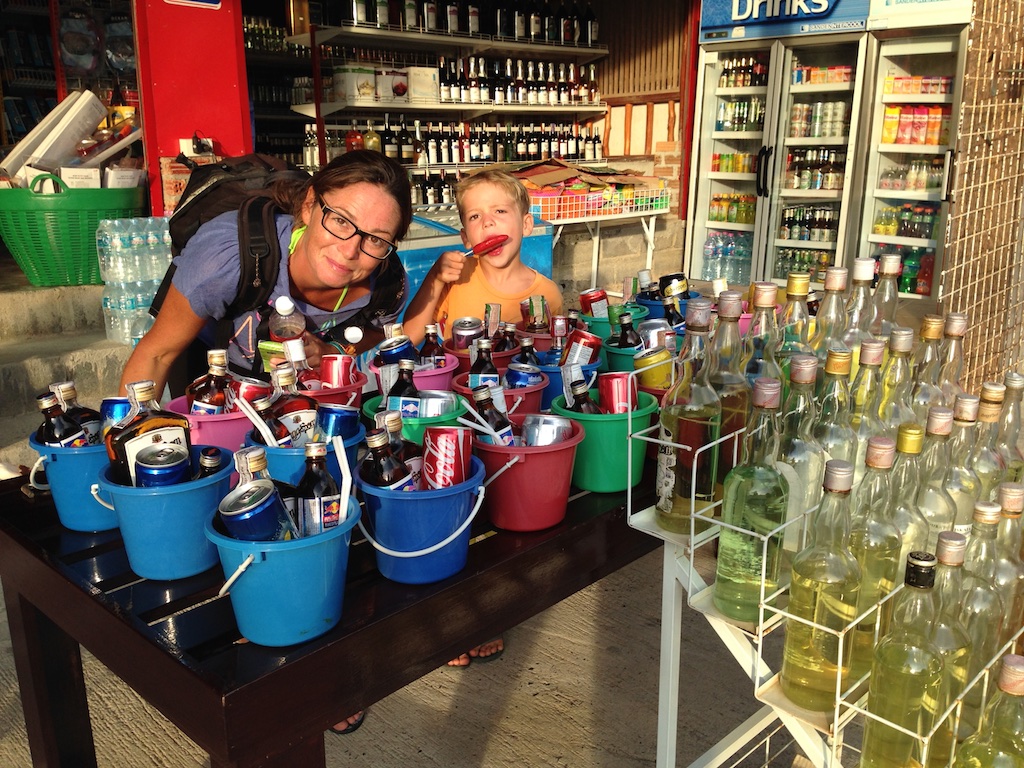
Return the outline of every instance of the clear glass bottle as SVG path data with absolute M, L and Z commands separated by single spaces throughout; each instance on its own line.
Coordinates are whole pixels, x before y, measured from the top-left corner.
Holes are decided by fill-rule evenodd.
M 818 403 L 819 413 L 813 428 L 813 434 L 824 450 L 828 459 L 841 459 L 852 462 L 856 456 L 857 445 L 856 436 L 850 421 L 850 400 L 848 383 L 852 354 L 849 350 L 829 349 L 826 365 L 826 375 L 821 397 Z
M 1005 374 L 1003 383 L 1006 388 L 1006 393 L 1000 418 L 999 431 L 997 438 L 997 447 L 1006 468 L 1005 480 L 1009 482 L 1020 483 L 1024 477 L 1024 455 L 1018 445 L 1021 426 L 1021 401 L 1024 394 L 1024 376 L 1010 370 Z
M 186 416 L 161 409 L 156 399 L 155 384 L 150 379 L 126 384 L 127 395 L 132 408 L 122 420 L 111 427 L 104 439 L 108 457 L 111 463 L 110 476 L 115 483 L 126 485 L 135 485 L 135 458 L 141 450 L 155 443 L 173 443 L 182 445 L 190 452 L 191 448 L 189 420 Z
M 921 478 L 920 487 L 916 501 L 929 526 L 927 551 L 934 551 L 939 533 L 948 530 L 952 530 L 956 514 L 956 503 L 945 488 L 945 479 L 949 466 L 949 447 L 948 440 L 952 428 L 953 416 L 952 409 L 934 405 L 929 411 L 926 427 L 925 440 L 920 459 Z
M 944 404 L 944 398 L 938 379 L 941 365 L 940 352 L 940 344 L 944 322 L 940 315 L 927 314 L 922 320 L 919 335 L 919 345 L 912 359 L 912 384 L 910 400 L 916 416 L 915 421 L 921 424 L 926 423 L 928 410 L 932 406 Z
M 775 356 L 779 335 L 776 317 L 776 306 L 777 286 L 769 282 L 758 282 L 754 284 L 753 312 L 750 324 L 743 338 L 743 367 L 750 387 L 758 377 L 767 377 L 782 381 L 782 373 Z
M 306 328 L 306 317 L 296 308 L 292 299 L 287 294 L 276 298 L 274 302 L 274 309 L 268 321 L 268 330 L 272 340 L 280 342 L 293 338 L 301 338 Z
M 874 278 L 875 261 L 870 258 L 859 258 L 854 260 L 851 292 L 846 302 L 847 327 L 842 339 L 845 347 L 853 353 L 851 366 L 854 376 L 859 363 L 861 341 L 872 338 L 870 328 L 872 317 L 871 284 Z
M 337 485 L 327 469 L 327 444 L 323 442 L 310 442 L 304 445 L 305 469 L 296 487 L 296 508 L 299 537 L 305 537 L 315 535 L 335 527 L 344 521 L 347 511 L 342 509 L 342 502 Z
M 723 291 L 719 296 L 717 309 L 718 319 L 716 330 L 708 349 L 709 382 L 719 396 L 722 409 L 721 434 L 727 435 L 737 432 L 745 426 L 750 412 L 751 387 L 743 371 L 743 344 L 738 325 L 739 318 L 742 312 L 742 294 L 737 291 Z M 743 437 L 739 434 L 722 443 L 719 448 L 717 479 L 719 485 L 723 484 L 726 475 L 740 461 Z
M 1024 685 L 1024 656 L 1009 654 L 1003 657 L 996 691 L 986 708 L 983 728 L 963 742 L 958 749 L 954 768 L 978 768 L 982 766 L 991 766 L 1001 768 L 1022 768 L 1024 764 Z
M 866 612 L 894 589 L 899 568 L 898 558 L 901 547 L 901 535 L 892 517 L 893 502 L 890 486 L 890 474 L 895 455 L 895 441 L 886 437 L 877 436 L 870 439 L 866 456 L 867 469 L 859 493 L 855 498 L 851 524 L 850 549 L 860 566 L 862 577 L 857 616 Z M 851 674 L 857 679 L 870 670 L 875 639 L 876 622 L 878 626 L 878 638 L 887 633 L 887 617 L 883 610 L 868 614 L 857 626 L 849 636 L 852 643 Z
M 981 392 L 977 423 L 975 445 L 967 461 L 980 482 L 979 500 L 994 500 L 996 488 L 1006 477 L 1006 467 L 998 448 L 999 422 L 1006 392 L 1005 386 L 997 382 L 983 382 Z
M 296 387 L 295 371 L 289 363 L 282 363 L 271 372 L 274 390 L 270 397 L 274 416 L 289 430 L 292 440 L 292 447 L 302 447 L 309 440 L 316 423 L 317 402 L 313 398 L 298 391 Z
M 864 463 L 869 439 L 875 435 L 886 435 L 886 430 L 878 415 L 878 410 L 882 393 L 880 372 L 885 350 L 885 343 L 877 339 L 870 339 L 862 342 L 860 354 L 860 365 L 850 390 L 850 422 L 857 438 L 857 452 L 853 461 L 855 469 L 854 492 L 855 497 L 864 475 L 865 469 Z
M 744 438 L 743 461 L 728 474 L 723 491 L 723 522 L 752 533 L 723 528 L 720 533 L 716 575 L 713 596 L 715 606 L 724 615 L 739 621 L 758 622 L 762 583 L 765 596 L 777 590 L 781 558 L 782 532 L 774 533 L 766 541 L 750 533 L 766 536 L 785 521 L 788 498 L 788 483 L 776 466 L 779 442 L 778 413 L 781 397 L 781 383 L 774 379 L 761 378 L 755 381 L 752 399 L 753 409 Z
M 1020 555 L 1022 539 L 1021 526 L 1021 515 L 1024 510 L 1024 485 L 1013 483 L 1001 483 L 997 488 L 996 499 L 1001 509 L 1001 516 L 997 531 L 994 581 L 1005 608 L 1004 628 L 1000 642 L 1005 643 L 1019 629 L 1024 618 L 1024 560 Z
M 81 405 L 78 401 L 77 389 L 74 381 L 70 380 L 51 384 L 50 389 L 57 397 L 67 417 L 78 423 L 86 435 L 89 445 L 99 445 L 102 441 L 102 415 L 94 409 Z
M 963 338 L 966 334 L 968 323 L 968 316 L 963 313 L 948 313 L 944 320 L 943 340 L 940 349 L 941 362 L 938 378 L 938 383 L 943 393 L 944 403 L 947 407 L 953 407 L 956 396 L 963 393 L 960 381 L 963 371 L 964 361 Z
M 853 467 L 848 461 L 832 460 L 826 464 L 823 485 L 824 494 L 819 509 L 813 514 L 808 545 L 793 559 L 788 612 L 817 626 L 791 620 L 786 623 L 780 684 L 785 695 L 798 706 L 813 711 L 832 711 L 838 696 L 847 687 L 851 645 L 846 639 L 840 659 L 839 636 L 822 630 L 819 626 L 840 633 L 856 617 L 861 578 L 860 568 L 849 548 L 850 491 L 853 478 Z
M 717 445 L 705 450 L 698 450 L 720 438 L 722 414 L 721 401 L 708 379 L 707 348 L 711 317 L 711 300 L 703 298 L 688 300 L 686 316 L 686 331 L 677 359 L 677 381 L 662 400 L 660 439 L 685 447 L 658 446 L 656 521 L 667 530 L 686 534 L 690 533 L 692 515 L 710 509 L 722 497 L 716 487 L 717 465 L 719 449 Z M 698 519 L 695 530 L 702 531 L 708 527 Z
M 819 385 L 815 389 L 820 393 L 820 384 L 824 378 L 824 371 L 828 349 L 834 346 L 845 348 L 843 337 L 846 331 L 848 321 L 845 308 L 845 294 L 849 270 L 843 267 L 828 267 L 825 272 L 824 295 L 815 319 L 815 331 L 809 343 L 818 360 Z
M 976 421 L 981 399 L 977 395 L 959 394 L 955 400 L 953 425 L 949 442 L 949 468 L 946 474 L 945 486 L 956 506 L 956 514 L 953 530 L 970 537 L 975 506 L 980 497 L 981 487 L 978 477 L 970 465 L 969 459 L 976 443 Z
M 913 344 L 913 332 L 907 328 L 893 327 L 889 337 L 889 353 L 881 371 L 881 396 L 878 408 L 878 416 L 886 431 L 886 436 L 895 437 L 899 424 L 916 421 L 916 415 L 912 407 L 910 397 L 912 385 L 910 363 L 910 355 Z
M 868 709 L 884 720 L 865 719 L 860 768 L 893 768 L 922 762 L 920 739 L 892 728 L 891 723 L 922 736 L 930 731 L 938 714 L 938 705 L 942 701 L 943 665 L 941 654 L 929 637 L 937 612 L 933 588 L 936 560 L 931 553 L 914 552 L 908 560 L 904 590 L 896 596 L 890 632 L 876 645 L 869 683 Z
M 927 551 L 930 525 L 917 505 L 921 479 L 920 457 L 926 431 L 918 424 L 906 423 L 900 425 L 896 442 L 896 455 L 890 479 L 893 497 L 892 519 L 901 533 L 901 547 L 898 561 L 899 567 L 896 583 L 903 583 L 907 556 L 913 551 Z
M 872 300 L 871 319 L 869 327 L 869 332 L 877 338 L 888 339 L 895 324 L 898 295 L 898 288 L 897 283 L 901 268 L 901 256 L 897 254 L 882 254 L 879 260 L 878 280 Z
M 782 373 L 782 381 L 788 386 L 790 359 L 795 354 L 813 354 L 813 349 L 809 343 L 809 333 L 811 319 L 807 306 L 807 296 L 809 291 L 810 275 L 805 272 L 790 272 L 787 279 L 786 302 L 778 318 L 779 334 L 775 356 Z

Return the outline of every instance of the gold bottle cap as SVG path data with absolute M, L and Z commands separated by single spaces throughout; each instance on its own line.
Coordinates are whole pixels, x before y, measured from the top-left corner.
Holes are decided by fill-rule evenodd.
M 922 320 L 919 336 L 923 340 L 939 340 L 942 336 L 944 321 L 941 316 L 933 314 L 926 314 Z
M 834 348 L 830 348 L 827 353 L 825 369 L 825 373 L 848 377 L 850 373 L 852 362 L 852 353 L 848 350 L 842 350 Z
M 952 409 L 941 406 L 933 406 L 929 408 L 926 429 L 926 433 L 930 435 L 949 435 L 951 431 L 953 418 L 954 416 Z
M 790 357 L 790 382 L 800 384 L 808 384 L 815 383 L 818 364 L 817 356 L 805 354 L 801 354 Z
M 712 312 L 712 303 L 710 299 L 703 297 L 698 297 L 688 301 L 686 311 L 686 327 L 695 330 L 705 330 L 710 327 Z
M 998 524 L 1001 517 L 1001 508 L 999 504 L 990 501 L 982 500 L 976 502 L 974 506 L 973 518 L 974 522 L 982 524 L 991 525 Z
M 843 492 L 850 491 L 853 483 L 854 469 L 852 463 L 844 460 L 833 459 L 826 462 L 825 469 L 823 487 L 827 490 L 835 492 Z
M 437 324 L 432 323 L 424 325 L 424 334 L 438 334 L 438 328 Z
M 1006 386 L 998 382 L 986 381 L 982 385 L 981 397 L 982 401 L 1001 404 L 1005 400 Z
M 315 457 L 325 457 L 327 454 L 327 444 L 324 442 L 314 442 L 307 442 L 304 447 L 304 454 L 306 458 Z
M 366 443 L 369 448 L 373 448 L 382 446 L 388 444 L 390 439 L 386 430 L 378 428 L 374 428 L 366 433 Z
M 847 268 L 841 267 L 828 267 L 825 274 L 824 287 L 826 291 L 844 292 L 846 289 L 849 272 Z
M 900 425 L 898 429 L 896 448 L 898 452 L 916 455 L 921 453 L 924 439 L 925 431 L 919 424 L 908 422 Z
M 384 411 L 384 428 L 390 433 L 401 432 L 403 425 L 402 416 L 399 411 Z
M 791 272 L 788 274 L 786 291 L 787 295 L 796 297 L 807 296 L 809 291 L 810 277 L 809 273 L 803 272 Z
M 880 259 L 879 270 L 880 275 L 894 276 L 899 274 L 902 260 L 900 254 L 883 254 Z
M 474 344 L 475 343 L 478 350 L 491 350 L 492 346 L 491 340 L 484 337 L 482 337 L 475 340 Z
M 895 352 L 910 352 L 913 347 L 913 334 L 912 329 L 899 327 L 893 327 L 890 334 L 889 345 L 890 351 Z
M 1013 654 L 1007 654 L 1003 658 L 998 684 L 1000 690 L 1012 696 L 1024 696 L 1024 656 Z
M 770 409 L 776 409 L 780 406 L 781 390 L 781 382 L 775 379 L 764 377 L 760 377 L 755 380 L 754 385 L 752 401 L 754 407 Z
M 956 396 L 954 407 L 954 418 L 957 421 L 976 422 L 980 405 L 980 396 L 963 393 Z
M 858 258 L 854 260 L 853 279 L 856 282 L 873 281 L 875 273 L 875 261 L 871 258 Z
M 1003 383 L 1007 390 L 1017 391 L 1024 390 L 1024 376 L 1014 371 L 1009 371 L 1005 374 Z
M 872 339 L 870 340 L 861 341 L 860 366 L 880 366 L 882 363 L 886 346 L 884 340 Z
M 44 411 L 49 408 L 58 405 L 59 401 L 55 393 L 47 391 L 48 392 L 37 395 L 36 399 L 37 401 L 37 406 L 40 411 Z
M 1024 485 L 1018 483 L 1004 482 L 997 485 L 997 500 L 1002 510 L 1004 516 L 1019 516 L 1024 510 Z
M 227 376 L 227 368 L 223 365 L 213 364 L 209 366 L 209 374 L 215 376 L 219 376 L 223 377 Z
M 720 318 L 739 318 L 743 310 L 743 306 L 742 293 L 738 291 L 727 290 L 720 293 L 718 297 L 717 313 Z
M 936 548 L 936 557 L 939 563 L 952 566 L 959 566 L 963 564 L 967 540 L 963 534 L 951 531 L 944 531 L 939 533 Z
M 65 401 L 77 399 L 77 389 L 74 381 L 62 381 L 50 385 L 49 389 L 61 400 Z
M 774 308 L 776 304 L 777 291 L 777 287 L 774 283 L 768 282 L 756 282 L 754 285 L 754 291 L 753 302 L 755 307 L 769 307 Z
M 867 466 L 876 468 L 885 469 L 891 468 L 895 457 L 896 445 L 895 441 L 890 438 L 879 436 L 874 436 L 869 439 L 867 447 L 865 462 Z
M 208 365 L 218 365 L 227 366 L 227 349 L 210 349 L 207 353 L 207 361 Z
M 968 323 L 968 316 L 964 313 L 949 313 L 945 316 L 944 327 L 944 335 L 948 337 L 961 337 L 965 335 Z
M 265 449 L 261 446 L 249 446 L 242 448 L 235 452 L 234 459 L 236 469 L 240 472 L 245 471 L 252 475 L 267 469 L 267 458 Z
M 414 371 L 416 366 L 416 361 L 411 359 L 405 358 L 399 361 L 398 366 L 399 370 L 407 370 Z
M 252 405 L 255 410 L 259 412 L 269 409 L 271 406 L 271 401 L 269 396 L 263 396 L 257 398 L 252 401 Z

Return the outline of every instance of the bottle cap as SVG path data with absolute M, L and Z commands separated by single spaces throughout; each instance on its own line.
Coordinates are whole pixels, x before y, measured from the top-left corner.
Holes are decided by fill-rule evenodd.
M 949 313 L 945 316 L 944 327 L 944 335 L 948 337 L 961 337 L 965 335 L 968 323 L 968 316 L 964 313 Z
M 529 336 L 525 336 L 519 340 L 520 346 L 524 348 L 530 348 L 534 347 L 535 343 L 534 338 Z
M 944 321 L 941 316 L 933 314 L 926 314 L 922 320 L 920 328 L 920 338 L 923 340 L 937 340 L 941 338 L 944 325 Z
M 712 304 L 711 300 L 703 297 L 699 297 L 688 301 L 686 315 L 686 327 L 692 330 L 705 330 L 709 328 L 711 319 L 712 309 Z
M 879 270 L 879 274 L 893 276 L 899 274 L 901 265 L 902 257 L 898 254 L 883 254 L 880 259 Z
M 653 278 L 651 270 L 647 269 L 640 269 L 638 272 L 638 284 L 645 287 L 653 282 Z
M 296 384 L 296 374 L 295 370 L 290 363 L 278 364 L 271 373 L 272 378 L 276 381 L 281 388 L 284 388 Z
M 279 315 L 286 316 L 291 315 L 295 309 L 294 303 L 290 297 L 286 295 L 281 295 L 274 302 L 274 308 Z
M 619 316 L 619 322 L 620 326 L 625 323 L 632 324 L 632 314 L 629 312 L 622 312 Z M 668 300 L 671 301 L 671 298 Z
M 478 350 L 489 350 L 493 347 L 490 339 L 483 337 L 474 340 Z
M 384 428 L 390 433 L 401 432 L 403 425 L 402 416 L 399 411 L 384 411 Z
M 589 389 L 586 381 L 580 380 L 571 382 L 570 387 L 571 393 L 575 396 L 581 396 L 589 393 Z
M 399 361 L 398 366 L 399 370 L 403 370 L 414 371 L 416 366 L 416 361 L 406 358 L 404 358 Z
M 942 406 L 932 406 L 928 411 L 926 430 L 926 434 L 933 435 L 949 435 L 951 431 L 953 416 L 953 410 Z
M 215 446 L 207 446 L 201 450 L 199 462 L 200 467 L 209 468 L 215 468 L 220 466 L 222 457 L 221 449 Z
M 899 327 L 893 327 L 890 334 L 889 345 L 890 351 L 895 352 L 909 352 L 913 347 L 913 333 L 912 329 Z
M 253 408 L 258 412 L 270 409 L 272 404 L 269 396 L 262 396 L 253 400 L 252 403 Z
M 905 453 L 913 455 L 920 454 L 922 449 L 925 431 L 920 425 L 912 422 L 908 422 L 899 425 L 896 443 L 896 450 L 901 453 Z
M 227 349 L 210 349 L 207 353 L 207 361 L 208 365 L 218 365 L 227 366 Z
M 225 377 L 227 374 L 227 370 L 226 366 L 214 364 L 209 366 L 209 374 L 216 376 Z
M 768 282 L 756 282 L 754 285 L 754 293 L 753 302 L 755 307 L 775 307 L 777 294 L 777 287 L 774 283 Z
M 49 388 L 51 392 L 55 394 L 59 400 L 67 401 L 77 398 L 77 389 L 74 381 L 63 381 L 51 384 Z
M 38 410 L 43 411 L 59 404 L 57 396 L 52 392 L 45 392 L 36 396 Z
M 472 389 L 472 395 L 476 403 L 481 403 L 487 400 L 491 400 L 492 396 L 490 386 L 486 384 L 482 384 Z
M 781 382 L 775 379 L 764 377 L 760 377 L 755 380 L 752 399 L 754 407 L 770 409 L 776 409 L 780 406 L 781 390 Z
M 1008 371 L 1004 377 L 1004 384 L 1007 390 L 1017 391 L 1024 390 L 1024 376 L 1022 376 L 1018 373 L 1013 371 Z
M 817 358 L 813 355 L 801 354 L 790 357 L 790 382 L 800 384 L 809 384 L 815 382 L 818 363 Z
M 905 586 L 910 588 L 931 589 L 934 585 L 936 558 L 930 552 L 916 551 L 908 554 L 905 581 Z
M 1008 654 L 1003 657 L 998 684 L 1000 690 L 1012 696 L 1024 696 L 1024 656 Z
M 852 488 L 854 472 L 854 466 L 849 462 L 844 460 L 834 459 L 826 462 L 825 469 L 823 487 L 827 490 L 835 492 L 847 492 Z
M 1001 517 L 1001 508 L 999 504 L 989 501 L 982 500 L 975 502 L 973 516 L 974 523 L 989 525 L 993 525 L 998 524 Z
M 152 380 L 144 380 L 139 382 L 129 383 L 126 387 L 131 398 L 132 395 L 137 403 L 141 403 L 151 401 L 156 397 L 155 384 Z
M 956 395 L 954 406 L 954 420 L 959 421 L 973 422 L 976 421 L 980 404 L 980 396 L 964 393 Z
M 367 447 L 372 448 L 379 447 L 388 444 L 390 439 L 386 430 L 377 428 L 366 431 L 366 438 Z
M 267 455 L 264 447 L 260 446 L 250 446 L 241 449 L 235 453 L 235 460 L 236 468 L 245 470 L 249 473 L 254 475 L 267 469 Z
M 503 325 L 504 332 L 509 333 L 509 332 L 514 333 L 516 330 L 516 324 L 513 322 L 505 322 Z
M 809 273 L 803 272 L 791 272 L 788 274 L 786 291 L 787 295 L 796 297 L 807 296 L 809 291 L 810 277 Z
M 873 258 L 858 258 L 854 260 L 853 277 L 853 281 L 858 282 L 869 282 L 873 280 L 875 273 L 875 263 Z
M 304 347 L 304 343 L 302 338 L 286 339 L 282 344 L 285 356 L 290 362 L 294 363 L 300 360 L 305 360 L 306 357 Z
M 824 287 L 826 291 L 844 292 L 846 289 L 849 272 L 847 268 L 841 267 L 828 267 L 825 274 Z
M 325 457 L 327 453 L 327 444 L 324 442 L 318 442 L 312 441 L 306 443 L 304 447 L 304 454 L 306 458 L 315 457 Z
M 718 298 L 717 313 L 720 318 L 738 319 L 742 313 L 742 293 L 738 291 L 726 290 L 719 294 Z
M 357 326 L 350 326 L 345 328 L 343 334 L 346 341 L 350 344 L 358 344 L 363 338 L 363 332 L 361 328 Z
M 1003 515 L 1011 517 L 1020 515 L 1024 510 L 1024 486 L 1018 483 L 1004 482 L 997 485 L 997 500 L 1001 508 Z
M 982 401 L 992 403 L 1002 404 L 1005 398 L 1006 386 L 997 382 L 987 381 L 982 383 L 982 389 L 980 397 Z
M 880 366 L 882 363 L 886 346 L 885 342 L 879 338 L 861 341 L 860 366 Z
M 424 325 L 424 330 L 425 334 L 438 334 L 438 326 L 432 323 Z
M 852 359 L 852 353 L 848 350 L 841 350 L 833 347 L 828 350 L 825 368 L 825 373 L 848 377 L 851 369 Z
M 945 565 L 958 566 L 963 564 L 967 540 L 963 534 L 952 531 L 944 531 L 939 533 L 936 548 L 936 560 Z
M 896 449 L 896 442 L 890 438 L 881 436 L 874 436 L 869 439 L 866 452 L 865 462 L 867 466 L 882 469 L 888 469 L 892 467 Z

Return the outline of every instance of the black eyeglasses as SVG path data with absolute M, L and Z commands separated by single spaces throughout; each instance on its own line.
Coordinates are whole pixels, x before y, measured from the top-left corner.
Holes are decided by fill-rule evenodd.
M 319 204 L 323 212 L 322 226 L 331 234 L 341 240 L 346 241 L 357 235 L 361 236 L 360 245 L 360 250 L 368 256 L 377 260 L 384 260 L 397 250 L 397 246 L 393 243 L 378 236 L 359 229 L 353 222 L 343 215 L 327 206 L 323 200 L 319 198 Z

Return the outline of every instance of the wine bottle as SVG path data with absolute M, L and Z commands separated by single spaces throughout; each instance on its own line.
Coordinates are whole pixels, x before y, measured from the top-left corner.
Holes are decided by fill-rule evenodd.
M 135 485 L 135 458 L 141 450 L 156 443 L 175 443 L 191 451 L 190 426 L 187 417 L 177 413 L 161 410 L 157 401 L 154 382 L 146 380 L 127 384 L 126 389 L 131 408 L 125 417 L 110 428 L 104 438 L 108 457 L 111 463 L 110 476 L 115 483 L 126 485 Z
M 895 583 L 902 583 L 905 576 L 906 557 L 913 551 L 926 551 L 929 535 L 928 522 L 917 505 L 917 499 L 920 489 L 921 469 L 919 459 L 924 441 L 925 431 L 920 425 L 908 423 L 900 425 L 896 441 L 896 456 L 890 478 L 893 493 L 892 520 L 901 533 L 901 546 L 898 560 L 899 570 Z M 886 604 L 891 607 L 891 602 Z
M 881 396 L 880 371 L 885 349 L 885 343 L 875 338 L 862 342 L 859 368 L 850 390 L 850 422 L 857 439 L 857 452 L 853 461 L 855 468 L 854 495 L 859 488 L 865 472 L 864 464 L 868 442 L 872 436 L 887 434 L 885 428 L 877 415 Z
M 1015 766 L 1020 764 L 1020 755 L 1024 754 L 1024 739 L 1021 735 L 1024 731 L 1024 657 L 1010 654 L 1003 657 L 998 682 L 998 689 L 986 708 L 983 728 L 965 740 L 958 749 L 954 768 L 972 768 L 976 766 Z
M 360 465 L 359 472 L 360 479 L 367 484 L 392 490 L 407 491 L 415 490 L 412 476 L 404 463 L 394 456 L 391 450 L 388 432 L 380 427 L 367 431 L 366 440 L 369 451 Z
M 379 152 L 383 152 L 381 139 L 381 135 L 376 131 L 372 120 L 367 120 L 367 129 L 363 135 L 364 147 L 365 149 Z
M 36 396 L 37 406 L 43 417 L 43 421 L 37 429 L 34 436 L 36 441 L 44 445 L 68 448 L 83 448 L 88 446 L 88 439 L 80 423 L 68 416 L 64 411 L 56 395 L 50 391 Z
M 598 44 L 599 40 L 599 25 L 590 0 L 588 0 L 586 8 L 581 19 L 581 37 L 580 44 L 587 46 L 594 46 Z
M 919 345 L 912 360 L 912 385 L 910 398 L 917 422 L 923 424 L 927 418 L 928 409 L 937 405 L 943 405 L 944 397 L 938 379 L 941 362 L 939 342 L 942 337 L 943 319 L 940 315 L 926 314 L 922 320 L 919 333 Z
M 398 147 L 398 160 L 403 164 L 409 165 L 415 163 L 415 150 L 414 146 L 413 135 L 409 132 L 404 114 L 402 114 L 399 121 L 400 129 L 397 134 L 396 139 Z
M 933 406 L 929 411 L 926 427 L 925 439 L 920 460 L 921 472 L 921 480 L 917 503 L 929 526 L 927 550 L 935 550 L 938 534 L 942 531 L 952 529 L 956 515 L 956 503 L 946 489 L 945 480 L 950 461 L 948 440 L 952 429 L 953 411 L 945 407 Z
M 949 442 L 949 464 L 945 480 L 945 487 L 956 504 L 956 515 L 952 529 L 970 538 L 976 502 L 980 499 L 981 484 L 978 477 L 969 463 L 969 458 L 974 448 L 976 439 L 976 422 L 981 399 L 976 395 L 960 394 L 955 397 L 953 424 Z
M 296 486 L 296 509 L 299 537 L 307 537 L 322 533 L 337 526 L 347 518 L 347 509 L 343 509 L 338 487 L 326 466 L 327 444 L 323 442 L 307 442 L 304 448 L 305 465 L 303 474 Z
M 759 377 L 775 378 L 781 382 L 782 372 L 775 357 L 779 335 L 776 318 L 775 305 L 777 289 L 774 283 L 759 282 L 754 284 L 754 309 L 750 324 L 743 338 L 744 350 L 744 369 L 750 386 Z
M 345 151 L 350 152 L 364 149 L 364 141 L 363 136 L 358 130 L 356 126 L 356 121 L 352 119 L 350 129 L 346 132 L 345 139 Z
M 385 156 L 397 161 L 399 158 L 399 148 L 397 136 L 392 130 L 390 124 L 389 113 L 385 113 L 384 120 L 384 124 L 380 136 L 382 150 Z

